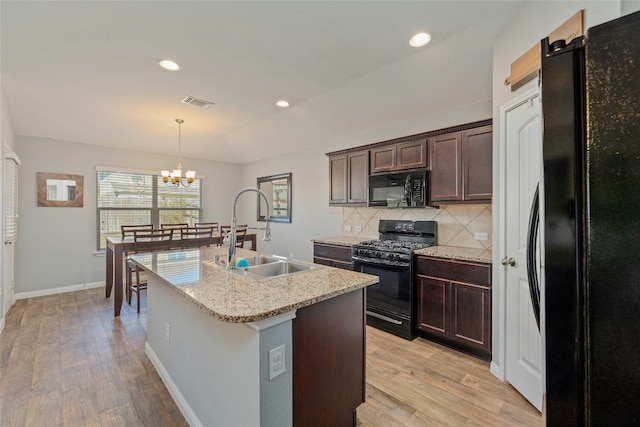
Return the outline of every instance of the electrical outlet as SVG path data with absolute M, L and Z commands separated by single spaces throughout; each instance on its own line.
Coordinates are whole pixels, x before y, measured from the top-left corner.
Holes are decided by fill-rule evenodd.
M 355 226 L 355 232 L 360 232 L 362 231 L 362 227 L 360 226 Z
M 345 231 L 351 231 L 351 229 L 352 229 L 350 225 L 345 225 L 344 227 Z
M 481 240 L 485 241 L 488 240 L 488 233 L 484 232 L 475 232 L 474 235 L 474 239 L 477 240 Z
M 170 342 L 170 326 L 167 322 L 166 324 L 165 333 L 165 338 L 166 342 Z
M 284 344 L 270 350 L 269 351 L 269 379 L 271 380 L 284 373 L 286 369 L 285 366 L 285 346 Z

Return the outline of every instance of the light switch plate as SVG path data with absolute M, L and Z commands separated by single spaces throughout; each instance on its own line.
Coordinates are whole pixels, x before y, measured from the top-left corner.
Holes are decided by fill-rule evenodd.
M 351 226 L 349 225 L 345 225 L 344 227 L 345 231 L 351 231 Z
M 474 239 L 477 240 L 484 240 L 484 241 L 488 240 L 488 233 L 484 232 L 475 232 L 474 235 Z
M 356 226 L 354 227 L 355 231 L 356 232 L 360 232 L 362 231 L 362 227 L 360 226 Z

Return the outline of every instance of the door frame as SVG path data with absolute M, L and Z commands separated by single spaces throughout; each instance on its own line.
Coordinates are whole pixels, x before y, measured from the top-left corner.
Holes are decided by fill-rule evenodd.
M 506 141 L 507 126 L 506 119 L 507 112 L 536 96 L 541 96 L 539 84 L 535 84 L 518 96 L 510 100 L 500 107 L 500 127 L 498 171 L 498 186 L 494 190 L 494 194 L 498 194 L 497 201 L 494 197 L 494 213 L 497 217 L 494 221 L 494 241 L 498 245 L 493 254 L 493 295 L 492 300 L 494 308 L 492 315 L 493 327 L 492 332 L 494 345 L 491 351 L 494 355 L 490 365 L 490 372 L 504 383 L 506 381 L 507 335 L 506 313 L 507 307 L 507 294 L 506 290 L 507 270 L 499 263 L 506 255 L 507 236 L 506 221 Z M 541 290 L 541 301 L 544 301 L 544 286 Z M 544 325 L 543 318 L 543 311 L 541 311 L 541 329 Z M 545 389 L 544 378 L 544 365 L 543 368 L 543 394 Z M 543 341 L 542 346 L 544 351 L 545 347 L 543 334 Z

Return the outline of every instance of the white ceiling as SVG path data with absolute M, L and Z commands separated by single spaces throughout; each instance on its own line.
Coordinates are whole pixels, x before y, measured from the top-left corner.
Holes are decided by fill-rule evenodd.
M 220 2 L 209 1 L 57 2 L 1 1 L 1 83 L 6 93 L 16 134 L 177 155 L 177 125 L 173 119 L 182 117 L 182 156 L 243 163 L 315 145 L 377 127 L 381 123 L 393 123 L 491 98 L 492 42 L 519 1 L 428 1 Z M 419 31 L 429 32 L 434 38 L 429 46 L 417 50 L 408 46 L 409 37 Z M 213 101 L 216 105 L 206 110 L 179 102 L 186 95 Z M 172 58 L 183 68 L 177 72 L 164 71 L 156 63 L 163 58 Z M 292 106 L 283 110 L 273 104 L 284 97 Z

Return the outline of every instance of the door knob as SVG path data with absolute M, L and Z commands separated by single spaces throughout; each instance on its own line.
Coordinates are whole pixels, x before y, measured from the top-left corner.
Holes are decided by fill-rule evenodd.
M 516 260 L 512 257 L 506 258 L 508 257 L 504 257 L 501 262 L 503 266 L 508 266 L 506 265 L 515 266 L 516 264 Z

